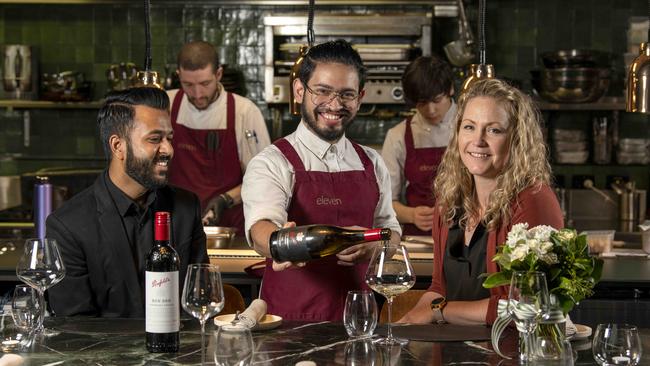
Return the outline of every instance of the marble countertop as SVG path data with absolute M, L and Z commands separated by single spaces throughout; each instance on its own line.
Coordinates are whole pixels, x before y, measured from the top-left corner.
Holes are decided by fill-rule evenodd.
M 356 340 L 348 338 L 341 323 L 313 323 L 286 322 L 276 329 L 253 333 L 254 350 L 253 365 L 294 365 L 301 361 L 312 361 L 300 365 L 456 365 L 465 364 L 488 365 L 517 365 L 516 361 L 504 360 L 491 351 L 487 342 L 477 342 L 472 345 L 461 342 L 433 342 L 411 341 L 406 347 L 393 347 L 377 346 L 366 340 Z M 182 320 L 180 352 L 172 354 L 154 354 L 146 351 L 144 343 L 144 321 L 140 319 L 79 318 L 50 318 L 46 320 L 46 326 L 61 333 L 54 336 L 40 340 L 28 350 L 20 353 L 25 359 L 25 365 L 144 365 L 148 366 L 169 365 L 200 365 L 200 334 L 198 321 L 191 319 Z M 576 365 L 595 365 L 588 340 L 581 343 L 574 343 L 574 348 L 580 349 Z M 210 343 L 206 353 L 207 365 L 214 365 L 212 342 L 214 327 L 209 325 L 206 339 Z M 516 336 L 512 334 L 507 336 L 501 344 L 501 349 L 514 355 Z M 645 349 L 650 351 L 650 329 L 643 329 L 642 334 Z M 650 352 L 645 351 L 641 364 L 650 364 Z

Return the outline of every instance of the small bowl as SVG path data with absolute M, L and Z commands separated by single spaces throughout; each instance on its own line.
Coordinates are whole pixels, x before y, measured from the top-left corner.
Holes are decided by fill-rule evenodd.
M 208 249 L 224 249 L 229 248 L 235 236 L 236 232 L 236 228 L 232 227 L 210 226 L 205 226 L 204 229 L 207 238 L 206 245 Z

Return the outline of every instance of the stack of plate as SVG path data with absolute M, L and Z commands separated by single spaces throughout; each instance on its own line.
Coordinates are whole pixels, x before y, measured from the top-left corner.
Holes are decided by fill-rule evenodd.
M 554 150 L 553 148 L 555 162 L 562 164 L 582 164 L 586 162 L 589 156 L 587 140 L 585 132 L 581 130 L 573 130 L 555 129 L 553 132 Z
M 617 162 L 620 164 L 646 164 L 650 163 L 650 157 L 648 149 L 649 147 L 648 140 L 641 138 L 621 138 L 618 143 L 617 156 Z

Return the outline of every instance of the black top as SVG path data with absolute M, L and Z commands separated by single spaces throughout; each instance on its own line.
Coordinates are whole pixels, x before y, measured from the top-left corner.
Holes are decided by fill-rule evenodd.
M 106 171 L 104 178 L 108 192 L 112 199 L 120 216 L 121 222 L 131 248 L 133 258 L 139 278 L 139 283 L 144 284 L 145 268 L 145 261 L 151 249 L 153 241 L 153 219 L 154 215 L 152 203 L 156 200 L 156 191 L 151 191 L 147 192 L 144 206 L 139 205 L 113 184 Z
M 489 290 L 482 287 L 484 278 L 478 278 L 481 274 L 486 273 L 486 250 L 488 238 L 488 232 L 480 222 L 475 230 L 468 247 L 464 243 L 464 229 L 459 226 L 457 220 L 449 229 L 445 254 L 443 261 L 444 276 L 447 284 L 446 299 L 449 301 L 468 301 L 484 299 L 490 296 Z

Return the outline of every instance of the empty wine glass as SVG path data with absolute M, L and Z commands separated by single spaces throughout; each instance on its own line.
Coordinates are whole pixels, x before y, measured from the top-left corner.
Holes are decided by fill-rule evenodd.
M 220 326 L 216 333 L 214 353 L 214 361 L 217 366 L 246 366 L 252 364 L 253 350 L 253 342 L 251 332 L 249 328 L 241 324 L 235 324 L 233 325 L 228 324 Z
M 416 276 L 411 265 L 407 249 L 402 245 L 396 245 L 387 242 L 381 245 L 378 245 L 375 249 L 366 274 L 366 281 L 370 288 L 386 297 L 388 306 L 387 336 L 376 341 L 384 345 L 392 345 L 396 344 L 405 345 L 409 341 L 405 339 L 394 338 L 392 334 L 391 321 L 391 316 L 392 304 L 394 297 L 409 290 L 415 283 Z
M 42 304 L 38 291 L 33 287 L 26 285 L 17 285 L 14 290 L 11 306 L 12 312 L 11 314 L 15 325 L 22 330 L 26 332 L 32 332 L 39 328 L 42 323 L 42 317 L 41 307 L 45 305 Z
M 205 324 L 207 320 L 217 314 L 223 309 L 225 302 L 221 277 L 219 267 L 211 264 L 200 263 L 198 264 L 191 264 L 188 266 L 181 299 L 183 309 L 194 317 L 198 319 L 201 325 L 201 357 L 202 363 L 205 363 Z
M 47 335 L 57 334 L 55 332 L 45 331 L 43 327 L 43 322 L 45 315 L 45 307 L 44 292 L 51 287 L 63 279 L 65 275 L 65 268 L 55 239 L 43 238 L 41 239 L 28 239 L 25 244 L 24 252 L 17 265 L 16 269 L 17 277 L 24 282 L 37 290 L 39 295 L 39 300 L 42 305 L 40 309 L 41 313 L 39 325 L 37 332 Z
M 642 347 L 637 326 L 626 324 L 609 324 L 599 324 L 593 337 L 592 348 L 593 356 L 596 362 L 600 365 L 635 365 L 639 364 L 642 353 Z
M 550 302 L 545 275 L 543 272 L 535 272 L 515 271 L 512 275 L 509 294 L 509 300 L 507 309 L 509 313 L 513 318 L 519 332 L 519 358 L 521 363 L 525 364 L 534 360 L 535 356 L 534 349 L 536 345 L 534 339 L 534 332 L 539 321 L 544 315 L 548 314 Z
M 346 298 L 343 316 L 343 322 L 347 333 L 351 337 L 371 336 L 377 324 L 378 312 L 376 301 L 372 291 L 361 290 L 363 291 L 349 291 Z

